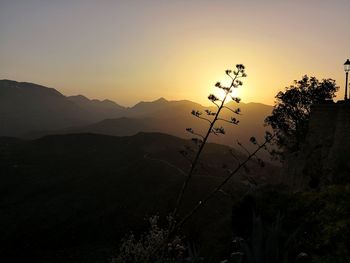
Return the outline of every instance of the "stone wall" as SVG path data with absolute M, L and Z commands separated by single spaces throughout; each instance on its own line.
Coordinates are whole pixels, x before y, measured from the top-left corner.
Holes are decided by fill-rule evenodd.
M 286 180 L 296 189 L 321 186 L 330 182 L 339 182 L 344 180 L 345 177 L 350 178 L 350 103 L 342 101 L 337 103 L 329 103 L 314 105 L 311 110 L 308 133 L 301 151 L 293 154 L 288 157 L 282 169 L 282 175 L 286 176 Z

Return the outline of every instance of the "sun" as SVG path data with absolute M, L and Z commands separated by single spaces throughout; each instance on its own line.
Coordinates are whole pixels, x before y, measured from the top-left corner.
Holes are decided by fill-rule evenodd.
M 223 89 L 217 88 L 215 86 L 214 94 L 221 100 L 225 97 L 225 93 L 226 93 Z M 221 77 L 220 81 L 221 85 L 225 87 L 229 87 L 230 86 L 232 81 L 229 77 L 223 78 Z M 226 100 L 226 102 L 228 102 L 232 100 L 231 95 L 233 97 L 238 97 L 239 93 L 238 88 L 232 88 L 232 93 L 230 94 L 231 96 L 228 96 Z
M 217 88 L 216 89 L 214 93 L 221 101 L 225 96 L 225 91 L 221 89 Z M 239 93 L 238 88 L 233 88 L 232 91 L 231 95 L 226 98 L 226 102 L 228 102 L 232 100 L 231 96 L 235 97 L 239 97 L 238 94 Z
M 214 71 L 212 70 L 210 71 L 208 70 L 203 73 L 196 75 L 195 82 L 197 82 L 198 89 L 203 97 L 204 98 L 202 103 L 206 105 L 208 101 L 207 98 L 210 93 L 214 95 L 221 100 L 225 97 L 225 91 L 215 86 L 216 82 L 220 82 L 223 87 L 228 87 L 232 84 L 232 79 L 225 74 L 221 71 L 223 70 L 219 69 Z M 225 103 L 232 101 L 231 96 L 235 98 L 241 98 L 242 94 L 246 92 L 242 89 L 242 85 L 237 88 L 233 88 L 231 95 L 226 98 Z M 200 88 L 204 86 L 208 87 L 205 90 Z

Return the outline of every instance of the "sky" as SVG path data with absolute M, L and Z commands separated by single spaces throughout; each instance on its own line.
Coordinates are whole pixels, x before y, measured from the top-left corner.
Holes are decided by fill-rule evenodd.
M 140 101 L 150 101 L 163 97 L 169 100 L 188 99 L 208 106 L 207 95 L 215 91 L 214 84 L 218 81 L 226 82 L 224 70 L 233 68 L 238 63 L 245 64 L 248 77 L 237 93 L 243 102 L 258 102 L 273 105 L 275 94 L 306 74 L 321 78 L 334 78 L 340 87 L 338 98 L 344 98 L 345 73 L 342 65 L 350 55 L 350 0 L 344 0 L 201 0 L 59 0 L 0 0 L 0 78 L 31 82 L 55 88 L 65 95 L 82 94 L 90 98 L 111 99 L 124 106 L 131 106 Z

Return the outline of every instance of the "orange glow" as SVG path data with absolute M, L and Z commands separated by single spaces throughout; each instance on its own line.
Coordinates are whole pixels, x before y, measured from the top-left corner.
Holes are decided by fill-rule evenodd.
M 338 32 L 349 32 L 350 28 L 346 11 L 350 9 L 350 2 L 324 1 L 313 3 L 303 3 L 302 8 L 298 1 L 203 1 L 163 1 L 151 0 L 152 4 L 147 4 L 143 1 L 108 1 L 102 5 L 97 1 L 65 1 L 54 3 L 36 4 L 29 0 L 19 6 L 9 1 L 0 8 L 0 30 L 2 34 L 0 73 L 0 78 L 4 78 L 38 83 L 56 88 L 66 95 L 83 94 L 91 98 L 104 99 L 111 99 L 123 105 L 131 106 L 141 100 L 153 100 L 162 97 L 172 100 L 187 99 L 208 105 L 207 94 L 217 92 L 213 88 L 217 81 L 225 81 L 225 70 L 234 68 L 237 63 L 245 64 L 248 76 L 237 93 L 243 102 L 257 102 L 273 104 L 275 95 L 304 74 L 313 75 L 319 78 L 335 78 L 340 87 L 344 86 L 343 63 L 349 56 L 350 35 Z M 343 98 L 342 89 L 338 96 Z

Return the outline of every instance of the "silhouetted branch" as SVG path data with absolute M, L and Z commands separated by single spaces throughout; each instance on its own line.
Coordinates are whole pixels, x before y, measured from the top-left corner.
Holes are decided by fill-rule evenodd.
M 218 121 L 222 121 L 232 124 L 238 125 L 239 121 L 237 119 L 233 118 L 230 119 L 232 120 L 221 119 L 223 118 L 218 118 Z
M 212 129 L 211 133 L 212 133 L 217 136 L 218 136 L 220 135 L 216 132 L 214 132 L 216 131 Z
M 246 152 L 248 156 L 251 154 L 237 139 L 237 145 L 238 145 Z
M 207 115 L 211 116 L 215 116 L 216 114 L 216 112 L 212 112 L 212 111 L 207 109 L 204 111 L 208 114 Z
M 197 133 L 191 128 L 186 128 L 186 131 L 192 134 L 202 138 L 203 140 L 204 138 L 204 136 L 200 135 L 202 134 Z
M 237 156 L 233 153 L 233 149 L 232 149 L 229 151 L 232 157 L 236 160 L 239 165 L 240 165 L 241 162 L 240 161 Z
M 234 110 L 226 106 L 224 106 L 224 108 L 229 110 L 234 113 L 238 115 L 242 115 L 241 112 L 240 108 L 238 108 Z
M 225 102 L 229 94 L 231 89 L 243 84 L 241 83 L 243 82 L 237 83 L 237 78 L 239 74 L 244 72 L 244 66 L 240 64 L 236 65 L 237 71 L 234 75 L 234 77 L 230 76 L 231 71 L 226 71 L 226 74 L 229 75 L 232 80 L 229 90 L 225 90 L 225 95 L 221 102 L 215 95 L 211 94 L 207 97 L 211 101 L 218 107 L 218 109 L 213 120 L 212 121 L 208 120 L 210 124 L 206 134 L 193 161 L 193 163 L 186 179 L 185 180 L 178 196 L 174 210 L 171 217 L 175 218 L 181 205 L 185 191 L 192 176 L 197 163 L 203 149 L 210 135 L 214 129 L 214 134 L 222 132 L 224 130 L 217 130 L 213 127 L 218 118 L 221 111 L 224 107 Z M 200 118 L 201 113 L 193 110 L 192 114 Z M 215 85 L 217 87 L 221 87 L 221 85 L 218 81 Z M 222 103 L 219 105 L 216 104 L 216 101 L 219 101 Z
M 182 220 L 179 221 L 174 227 L 171 231 L 171 235 L 172 234 L 184 225 L 193 215 L 196 211 L 207 203 L 229 180 L 243 167 L 267 144 L 270 143 L 274 136 L 272 136 L 271 139 L 267 140 L 252 153 L 241 163 L 216 187 L 201 201 L 199 201 L 197 205 L 186 215 L 184 216 Z
M 172 168 L 177 170 L 180 173 L 185 176 L 186 176 L 186 173 L 180 168 L 176 166 L 165 160 L 149 157 L 149 154 L 145 154 L 144 157 L 146 159 L 153 161 L 155 161 L 163 163 Z
M 212 122 L 208 119 L 203 117 L 198 116 L 199 119 L 202 119 L 209 122 L 210 123 Z
M 212 103 L 218 107 L 216 108 L 220 108 L 220 107 L 217 103 L 213 102 Z
M 221 134 L 225 134 L 226 133 L 224 128 L 222 127 L 214 127 L 213 129 L 214 133 L 218 135 Z
M 231 99 L 237 103 L 240 103 L 241 99 L 239 97 L 235 97 L 231 96 Z

